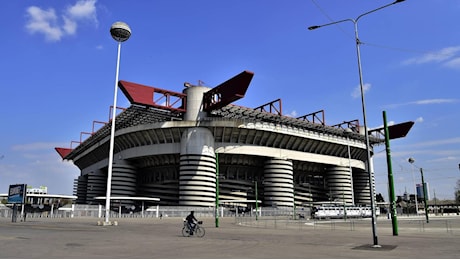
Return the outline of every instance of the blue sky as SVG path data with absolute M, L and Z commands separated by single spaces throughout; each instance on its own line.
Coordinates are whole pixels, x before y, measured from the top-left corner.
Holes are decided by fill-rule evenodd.
M 80 172 L 71 162 L 62 161 L 53 147 L 70 147 L 72 141 L 80 141 L 80 132 L 91 132 L 94 121 L 107 121 L 113 98 L 117 47 L 109 32 L 111 24 L 119 20 L 128 23 L 132 30 L 132 37 L 122 45 L 120 79 L 182 92 L 183 82 L 199 83 L 213 87 L 244 70 L 254 71 L 255 75 L 245 98 L 236 104 L 254 108 L 281 97 L 284 115 L 299 116 L 325 109 L 326 124 L 331 125 L 355 119 L 362 120 L 356 53 L 352 23 L 348 22 L 309 31 L 307 27 L 350 18 L 391 2 L 380 0 L 292 0 L 288 1 L 246 0 L 221 1 L 201 0 L 110 1 L 92 0 L 52 0 L 48 1 L 3 1 L 2 30 L 4 36 L 0 68 L 2 72 L 0 106 L 2 114 L 0 157 L 0 192 L 6 192 L 9 184 L 26 183 L 35 187 L 45 185 L 52 194 L 72 194 L 74 180 Z M 440 0 L 408 0 L 361 18 L 359 24 L 362 62 L 368 125 L 371 129 L 383 125 L 382 110 L 387 111 L 388 122 L 416 121 L 407 138 L 392 141 L 393 168 L 397 194 L 413 190 L 412 168 L 406 159 L 415 158 L 415 166 L 424 168 L 425 180 L 430 184 L 430 196 L 445 199 L 453 198 L 455 183 L 460 177 L 460 122 L 459 117 L 460 39 L 457 33 L 460 29 L 460 2 Z M 378 193 L 387 194 L 387 174 L 384 145 L 375 147 L 374 161 Z M 130 104 L 120 91 L 117 105 L 126 107 Z M 420 182 L 420 174 L 416 167 L 414 174 L 416 182 Z

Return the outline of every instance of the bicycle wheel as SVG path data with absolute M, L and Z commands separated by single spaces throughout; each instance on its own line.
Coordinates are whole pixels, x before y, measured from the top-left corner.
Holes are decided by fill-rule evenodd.
M 185 237 L 189 237 L 190 235 L 189 229 L 185 226 L 184 226 L 182 230 L 182 235 Z
M 205 229 L 202 227 L 197 227 L 195 231 L 195 235 L 198 237 L 203 237 L 205 234 Z

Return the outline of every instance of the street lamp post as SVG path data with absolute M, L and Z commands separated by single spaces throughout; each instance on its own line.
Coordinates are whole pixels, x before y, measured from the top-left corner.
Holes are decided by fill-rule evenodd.
M 259 209 L 258 202 L 258 181 L 256 178 L 255 183 L 255 200 L 256 214 L 255 218 L 257 222 L 258 219 L 259 210 L 258 207 Z
M 365 100 L 364 95 L 364 87 L 362 73 L 360 53 L 360 46 L 361 42 L 358 36 L 358 22 L 360 18 L 364 16 L 385 8 L 404 1 L 405 0 L 397 0 L 391 3 L 372 10 L 367 12 L 360 15 L 354 19 L 350 18 L 322 25 L 311 26 L 307 29 L 312 30 L 327 26 L 344 22 L 352 22 L 354 25 L 354 29 L 356 48 L 357 56 L 360 87 L 362 108 L 364 129 L 365 135 L 367 155 L 367 169 L 369 173 L 370 198 L 371 202 L 372 220 L 373 242 L 373 247 L 379 247 L 376 226 L 376 220 L 375 203 L 373 186 L 371 170 L 371 161 L 369 136 L 367 127 L 366 112 Z
M 113 163 L 114 142 L 115 132 L 115 125 L 116 109 L 118 86 L 119 66 L 120 60 L 121 42 L 128 40 L 131 35 L 131 29 L 126 23 L 122 22 L 116 22 L 112 24 L 110 31 L 112 38 L 118 42 L 118 48 L 116 68 L 116 74 L 114 96 L 112 115 L 111 129 L 110 142 L 109 153 L 108 172 L 106 194 L 105 219 L 104 225 L 110 225 L 109 217 L 110 211 L 111 184 L 112 179 Z
M 219 161 L 218 154 L 216 151 L 215 155 L 216 161 L 216 185 L 215 210 L 215 227 L 218 228 L 219 226 L 219 211 L 218 213 L 219 205 Z
M 425 212 L 426 222 L 429 223 L 428 206 L 427 201 L 427 197 L 428 195 L 426 189 L 426 185 L 424 179 L 423 170 L 424 169 L 420 168 L 421 178 L 423 191 L 424 197 L 424 206 Z
M 417 217 L 418 215 L 418 205 L 417 190 L 415 180 L 414 171 L 414 167 L 413 163 L 415 162 L 415 159 L 411 157 L 408 160 L 408 162 L 412 165 L 411 170 L 413 182 L 414 188 L 415 208 L 415 213 Z

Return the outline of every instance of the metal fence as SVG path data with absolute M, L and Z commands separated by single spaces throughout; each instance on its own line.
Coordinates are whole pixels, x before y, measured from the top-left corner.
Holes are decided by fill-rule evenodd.
M 282 229 L 313 230 L 311 229 L 353 231 L 363 229 L 369 229 L 370 225 L 370 219 L 366 218 L 345 219 L 332 219 L 324 220 L 310 219 L 310 214 L 309 210 L 275 207 L 267 207 L 259 208 L 257 218 L 255 210 L 244 210 L 232 207 L 220 207 L 218 215 L 223 218 L 233 218 L 235 223 L 239 225 L 255 228 Z M 398 224 L 400 232 L 435 232 L 453 235 L 460 235 L 460 216 L 453 214 L 431 217 L 428 224 L 423 216 L 415 217 L 398 216 Z M 193 210 L 197 218 L 215 218 L 215 208 L 193 207 L 156 206 L 147 208 L 142 211 L 124 213 L 113 211 L 110 212 L 110 218 L 184 218 Z M 18 214 L 18 221 L 27 219 L 44 218 L 60 218 L 64 219 L 79 218 L 104 218 L 105 208 L 101 205 L 83 205 L 68 205 L 52 211 L 29 213 L 21 215 L 20 208 Z M 7 219 L 12 219 L 13 211 L 14 210 L 0 203 L 0 218 Z M 391 220 L 383 216 L 376 219 L 378 228 L 391 229 Z
M 274 217 L 264 216 L 257 218 L 246 216 L 247 217 L 240 216 L 235 219 L 235 223 L 244 226 L 255 228 L 282 229 L 313 230 L 348 231 L 365 230 L 369 230 L 371 226 L 371 219 L 367 218 L 362 219 L 360 218 L 343 220 L 345 219 L 331 219 L 325 220 L 292 218 L 288 216 L 278 216 Z M 460 217 L 451 215 L 451 216 L 432 218 L 428 224 L 423 217 L 403 218 L 398 219 L 398 229 L 400 233 L 416 232 L 439 233 L 449 235 L 460 235 Z M 392 229 L 392 224 L 391 220 L 384 218 L 377 218 L 377 226 L 379 229 L 390 230 Z

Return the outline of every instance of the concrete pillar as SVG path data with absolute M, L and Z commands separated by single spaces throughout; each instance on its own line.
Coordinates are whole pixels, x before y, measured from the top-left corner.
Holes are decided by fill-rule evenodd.
M 212 132 L 206 128 L 195 127 L 187 129 L 183 134 L 181 140 L 180 168 L 179 185 L 179 205 L 194 206 L 214 206 L 215 202 L 216 186 L 216 163 L 214 151 L 214 138 Z
M 264 167 L 264 180 L 263 184 L 264 188 L 264 205 L 269 206 L 277 206 L 294 207 L 294 194 L 293 171 L 293 164 L 290 160 L 275 158 L 273 158 L 266 161 Z
M 104 171 L 100 170 L 95 171 L 91 172 L 87 175 L 86 196 L 86 203 L 90 204 L 94 204 L 101 203 L 94 200 L 94 197 L 101 196 L 105 196 L 105 194 L 107 183 L 107 175 L 102 172 Z
M 186 105 L 186 112 L 184 115 L 184 120 L 189 121 L 199 121 L 206 117 L 206 112 L 202 112 L 203 104 L 203 94 L 208 91 L 210 90 L 210 88 L 202 86 L 191 86 L 183 90 L 183 92 L 188 95 L 187 96 Z
M 352 177 L 349 167 L 339 166 L 335 166 L 327 168 L 326 178 L 328 187 L 327 188 L 327 192 L 329 193 L 329 197 L 333 200 L 341 203 L 345 202 L 345 204 L 352 205 L 353 203 Z

